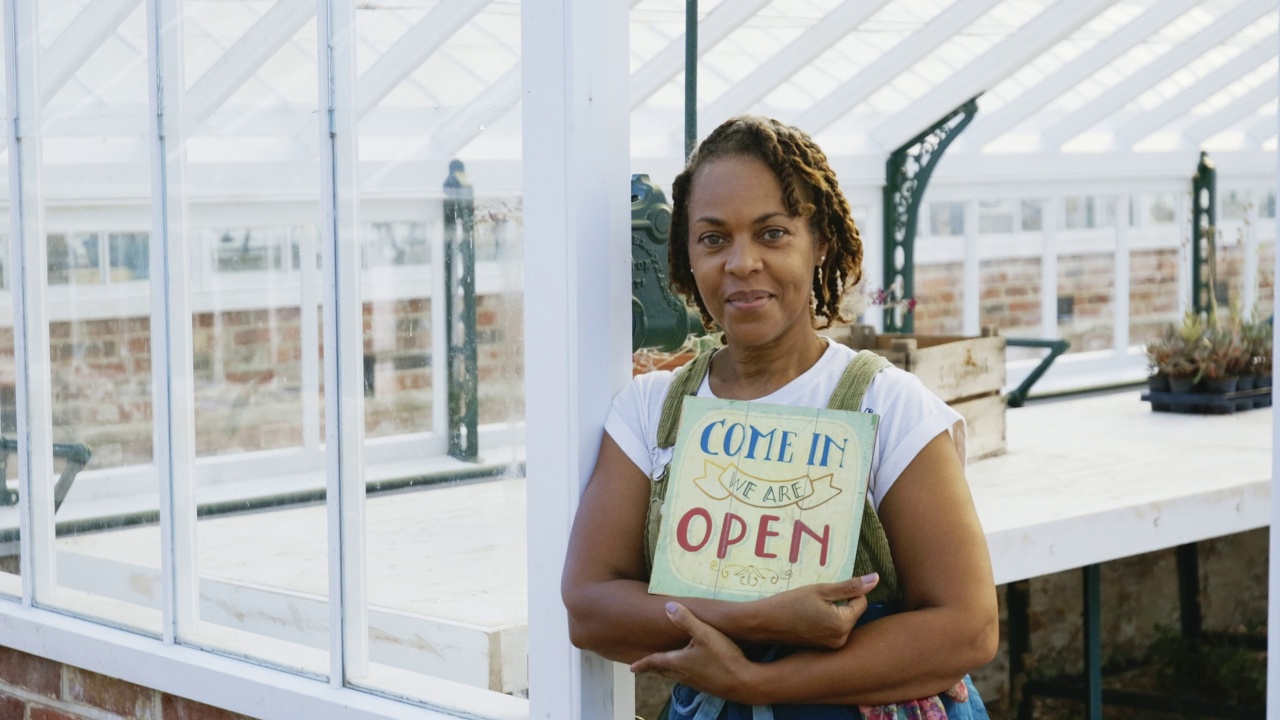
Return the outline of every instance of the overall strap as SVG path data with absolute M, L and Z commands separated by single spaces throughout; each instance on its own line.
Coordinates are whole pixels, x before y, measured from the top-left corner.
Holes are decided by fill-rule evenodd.
M 658 447 L 663 448 L 673 447 L 676 442 L 684 397 L 696 394 L 708 371 L 711 359 L 715 352 L 715 348 L 701 353 L 688 363 L 676 371 L 665 398 L 657 432 Z
M 869 495 L 865 500 L 854 570 L 855 576 L 862 576 L 872 572 L 880 573 L 880 582 L 868 596 L 868 602 L 886 602 L 900 599 L 900 591 L 895 569 L 886 534 L 875 510 L 872 499 Z M 885 357 L 868 350 L 859 352 L 847 367 L 830 398 L 827 408 L 855 412 L 860 412 L 863 397 L 872 380 L 878 372 L 891 364 Z
M 710 349 L 701 353 L 675 373 L 664 400 L 657 433 L 657 440 L 659 448 L 669 448 L 675 446 L 684 398 L 696 393 L 706 375 L 715 349 Z M 650 484 L 650 498 L 644 531 L 645 555 L 647 569 L 651 571 L 662 519 L 661 510 L 665 497 L 670 466 L 668 464 Z

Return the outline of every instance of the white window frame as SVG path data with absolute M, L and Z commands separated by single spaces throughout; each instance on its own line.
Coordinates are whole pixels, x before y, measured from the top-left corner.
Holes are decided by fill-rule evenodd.
M 529 3 L 522 7 L 525 237 L 537 239 L 536 252 L 526 252 L 526 335 L 526 376 L 539 378 L 526 391 L 530 422 L 528 528 L 530 551 L 529 616 L 541 619 L 529 631 L 531 701 L 423 677 L 430 707 L 348 688 L 366 661 L 360 530 L 363 498 L 362 378 L 359 361 L 359 265 L 352 261 L 356 223 L 352 40 L 354 0 L 317 0 L 321 98 L 330 112 L 320 112 L 327 222 L 322 220 L 321 247 L 335 271 L 322 279 L 326 330 L 326 386 L 337 389 L 328 396 L 330 539 L 331 670 L 328 683 L 180 644 L 196 615 L 194 460 L 191 419 L 170 401 L 191 388 L 187 249 L 170 240 L 187 222 L 179 193 L 181 157 L 165 151 L 182 138 L 180 99 L 162 88 L 180 86 L 180 0 L 147 2 L 151 103 L 153 374 L 162 525 L 163 638 L 155 639 L 39 607 L 53 577 L 52 502 L 47 485 L 29 478 L 52 476 L 48 319 L 41 198 L 35 0 L 3 0 L 8 80 L 12 268 L 24 291 L 13 293 L 19 414 L 22 596 L 17 602 L 0 601 L 0 638 L 12 648 L 254 717 L 337 719 L 483 717 L 630 718 L 635 698 L 628 669 L 571 647 L 559 591 L 560 568 L 577 499 L 593 464 L 608 401 L 629 376 L 628 68 L 627 3 L 581 0 Z

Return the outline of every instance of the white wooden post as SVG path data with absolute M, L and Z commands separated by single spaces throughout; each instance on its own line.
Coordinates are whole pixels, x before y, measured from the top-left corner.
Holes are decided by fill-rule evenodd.
M 568 535 L 580 492 L 593 468 L 609 403 L 630 375 L 630 272 L 628 60 L 628 5 L 622 0 L 550 0 L 522 5 L 525 345 L 529 607 L 529 625 L 530 718 L 553 720 L 628 719 L 634 717 L 634 691 L 627 669 L 571 647 L 559 584 Z

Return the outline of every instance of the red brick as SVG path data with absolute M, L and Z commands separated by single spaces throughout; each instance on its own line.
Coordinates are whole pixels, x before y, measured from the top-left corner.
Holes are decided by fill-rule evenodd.
M 112 712 L 127 718 L 141 720 L 158 720 L 155 711 L 155 702 L 156 692 L 118 679 L 76 668 L 68 667 L 66 700 Z
M 163 720 L 253 720 L 246 716 L 174 696 L 162 695 Z
M 49 660 L 8 648 L 0 647 L 0 681 L 53 698 L 57 698 L 60 690 L 61 668 L 59 664 Z
M 2 693 L 0 693 L 0 720 L 22 720 L 25 716 L 26 703 L 20 698 Z

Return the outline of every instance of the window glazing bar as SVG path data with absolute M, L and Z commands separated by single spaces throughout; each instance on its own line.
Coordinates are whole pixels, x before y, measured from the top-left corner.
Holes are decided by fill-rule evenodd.
M 52 476 L 53 470 L 50 360 L 47 315 L 47 255 L 45 250 L 41 173 L 42 160 L 38 92 L 38 67 L 39 45 L 35 0 L 6 0 L 4 9 L 7 94 L 10 122 L 8 127 L 10 183 L 10 245 L 14 306 L 15 372 L 19 471 L 20 571 L 23 582 L 23 604 L 32 605 L 51 598 L 56 578 L 54 543 Z
M 1243 261 L 1243 275 L 1241 299 L 1242 312 L 1252 313 L 1258 300 L 1259 260 L 1259 251 L 1258 224 L 1260 220 L 1259 205 L 1266 197 L 1266 189 L 1261 187 L 1249 190 L 1249 202 L 1246 209 L 1245 220 L 1242 229 Z M 1269 314 L 1264 311 L 1258 310 L 1264 317 Z
M 150 239 L 152 403 L 154 416 L 154 455 L 159 481 L 164 631 L 165 642 L 194 637 L 199 608 L 198 559 L 196 540 L 195 475 L 194 384 L 188 246 L 186 242 L 185 159 L 182 122 L 183 92 L 166 92 L 166 88 L 185 89 L 182 64 L 182 0 L 155 0 L 147 4 L 150 113 L 151 189 L 152 226 Z
M 1121 355 L 1127 354 L 1130 341 L 1130 289 L 1131 278 L 1130 269 L 1131 255 L 1130 251 L 1131 195 L 1122 194 L 1117 197 L 1117 211 L 1115 215 L 1115 233 L 1116 243 L 1113 266 L 1114 274 L 1112 305 L 1113 327 L 1113 351 Z
M 1041 337 L 1045 339 L 1055 339 L 1059 337 L 1057 296 L 1058 292 L 1058 264 L 1059 252 L 1057 240 L 1058 226 L 1058 214 L 1063 202 L 1062 196 L 1051 196 L 1043 202 L 1041 230 L 1042 238 L 1041 269 Z
M 300 264 L 300 341 L 302 350 L 300 360 L 300 375 L 302 414 L 303 446 L 306 450 L 308 457 L 321 451 L 321 410 L 320 403 L 321 379 L 320 357 L 316 350 L 320 345 L 319 317 L 321 296 L 320 271 L 315 264 L 320 248 L 314 233 L 302 233 L 299 243 Z
M 963 334 L 969 336 L 980 336 L 981 289 L 980 266 L 979 205 L 977 200 L 967 200 L 964 205 L 964 241 L 965 251 L 962 266 L 962 320 Z
M 367 647 L 363 459 L 364 432 L 363 417 L 363 325 L 360 286 L 360 251 L 358 239 L 355 118 L 354 107 L 356 21 L 354 0 L 319 0 L 317 7 L 320 54 L 321 165 L 323 301 L 328 527 L 330 547 L 329 559 L 331 684 L 337 687 L 367 676 Z

